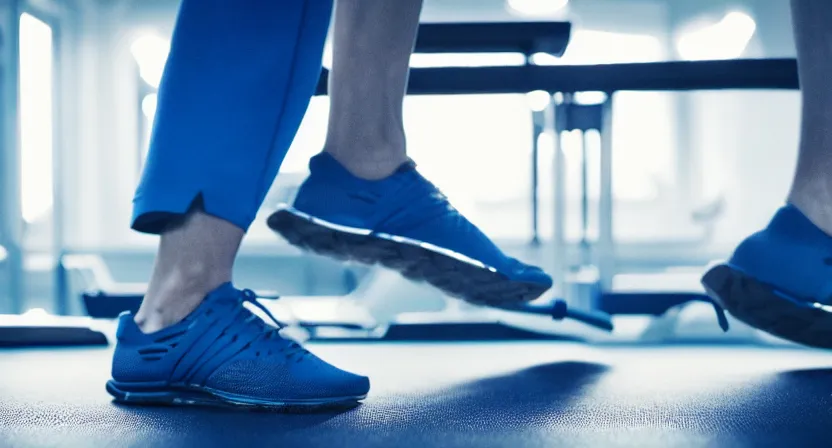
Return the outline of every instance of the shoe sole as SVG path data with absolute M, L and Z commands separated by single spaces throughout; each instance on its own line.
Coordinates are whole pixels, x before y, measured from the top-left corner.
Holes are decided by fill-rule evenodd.
M 778 337 L 808 346 L 828 349 L 832 348 L 832 312 L 824 310 L 822 306 L 815 303 L 797 299 L 749 276 L 728 264 L 719 264 L 708 270 L 701 280 L 708 295 L 737 319 L 753 327 Z
M 361 400 L 365 399 L 367 395 L 307 400 L 267 400 L 226 393 L 208 388 L 193 386 L 189 387 L 139 388 L 131 388 L 111 380 L 106 383 L 106 390 L 113 397 L 115 402 L 132 405 L 163 406 L 182 406 L 213 407 L 292 413 L 301 413 L 340 409 L 348 409 L 358 406 Z
M 267 225 L 294 246 L 306 250 L 343 261 L 353 261 L 368 265 L 380 265 L 398 272 L 406 278 L 415 281 L 428 283 L 449 295 L 477 305 L 498 306 L 529 302 L 541 296 L 550 286 L 526 282 L 518 282 L 477 261 L 435 246 L 403 237 L 374 233 L 368 230 L 351 228 L 327 222 L 293 209 L 287 208 L 276 211 L 268 218 Z

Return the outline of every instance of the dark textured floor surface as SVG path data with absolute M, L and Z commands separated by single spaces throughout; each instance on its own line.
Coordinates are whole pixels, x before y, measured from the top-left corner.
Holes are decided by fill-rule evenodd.
M 630 446 L 639 447 L 718 446 L 832 446 L 832 354 L 818 351 L 737 347 L 595 347 L 559 342 L 485 344 L 335 344 L 311 346 L 313 351 L 340 366 L 370 375 L 374 388 L 363 406 L 341 413 L 291 415 L 185 408 L 139 408 L 114 405 L 103 389 L 109 374 L 109 349 L 14 350 L 0 351 L 0 447 L 50 446 L 179 447 L 240 446 L 285 447 L 457 447 Z

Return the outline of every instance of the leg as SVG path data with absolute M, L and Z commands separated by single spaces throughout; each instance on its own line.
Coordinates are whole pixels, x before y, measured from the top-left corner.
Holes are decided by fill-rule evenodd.
M 364 179 L 384 179 L 407 161 L 402 109 L 408 76 L 410 59 L 423 0 L 409 0 L 394 2 L 383 0 L 338 0 L 336 7 L 333 47 L 333 62 L 329 87 L 330 109 L 328 130 L 325 150 L 353 174 Z
M 827 234 L 832 235 L 832 154 L 832 76 L 832 2 L 820 0 L 791 0 L 799 67 L 799 75 L 802 92 L 802 120 L 799 158 L 789 198 L 789 202 L 804 213 L 813 223 Z
M 198 205 L 177 222 L 171 223 L 162 233 L 153 271 L 144 300 L 134 320 L 145 333 L 153 333 L 177 323 L 196 309 L 208 293 L 223 284 L 231 281 L 233 264 L 244 234 L 243 230 L 227 221 L 205 213 Z M 214 244 L 204 244 L 210 240 Z
M 135 403 L 212 404 L 264 407 L 303 407 L 353 403 L 366 395 L 369 387 L 367 378 L 336 369 L 278 334 L 277 329 L 256 318 L 244 305 L 261 306 L 251 291 L 239 291 L 231 283 L 232 265 L 242 239 L 275 176 L 304 113 L 319 78 L 321 57 L 332 7 L 328 1 L 280 2 L 269 0 L 183 0 L 159 94 L 159 107 L 144 173 L 135 197 L 134 230 L 160 234 L 160 246 L 146 298 L 137 314 L 120 316 L 109 391 L 119 401 Z
M 152 332 L 180 320 L 197 306 L 209 291 L 231 279 L 231 268 L 241 241 L 272 182 L 300 123 L 318 79 L 323 45 L 326 35 L 331 7 L 325 0 L 314 7 L 279 7 L 266 0 L 247 0 L 245 5 L 230 11 L 226 1 L 212 0 L 207 2 L 187 1 L 183 3 L 159 94 L 160 99 L 149 153 L 141 183 L 136 193 L 133 228 L 142 232 L 162 234 L 160 248 L 148 293 L 136 318 L 144 330 Z M 200 244 L 205 241 L 216 241 L 214 245 Z
M 269 226 L 293 244 L 325 255 L 372 264 L 378 263 L 398 271 L 408 278 L 428 282 L 449 294 L 479 304 L 505 306 L 535 299 L 551 287 L 552 279 L 539 269 L 506 256 L 490 239 L 451 206 L 443 194 L 417 172 L 406 156 L 402 114 L 402 105 L 408 73 L 409 59 L 414 43 L 422 0 L 403 0 L 392 2 L 385 0 L 338 0 L 334 32 L 334 57 L 330 83 L 330 119 L 325 151 L 311 160 L 310 176 L 302 186 L 292 207 L 279 210 L 269 218 Z
M 832 256 L 832 130 L 832 43 L 832 2 L 824 0 L 791 0 L 802 100 L 802 119 L 799 158 L 787 205 L 778 211 L 767 228 L 753 235 L 741 243 L 727 264 L 714 267 L 703 279 L 703 283 L 711 296 L 726 307 L 735 317 L 757 328 L 793 341 L 813 346 L 832 348 L 832 314 L 815 304 L 832 305 L 832 285 L 829 274 Z

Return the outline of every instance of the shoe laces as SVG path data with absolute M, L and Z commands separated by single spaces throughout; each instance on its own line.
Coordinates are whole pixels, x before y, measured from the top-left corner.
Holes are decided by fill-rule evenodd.
M 310 353 L 298 343 L 283 337 L 279 331 L 289 326 L 278 319 L 262 304 L 257 300 L 260 298 L 279 299 L 279 296 L 262 297 L 257 295 L 253 290 L 246 289 L 241 291 L 241 304 L 248 303 L 261 311 L 275 324 L 276 328 L 266 328 L 260 340 L 266 344 L 270 341 L 279 342 L 280 347 L 277 351 L 278 354 L 285 354 L 289 360 L 294 359 L 299 363 Z M 262 326 L 266 327 L 266 324 L 252 313 L 247 322 L 258 321 Z M 272 350 L 268 349 L 266 354 L 273 354 Z

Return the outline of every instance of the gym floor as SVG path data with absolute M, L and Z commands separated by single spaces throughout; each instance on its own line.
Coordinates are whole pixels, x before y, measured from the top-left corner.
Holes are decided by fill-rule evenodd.
M 593 346 L 560 342 L 519 342 L 511 343 L 446 343 L 436 344 L 348 343 L 310 344 L 311 350 L 340 366 L 371 376 L 373 388 L 365 404 L 347 411 L 300 415 L 202 409 L 126 407 L 112 403 L 103 386 L 109 375 L 109 348 L 8 350 L 0 358 L 0 447 L 124 446 L 137 447 L 223 446 L 386 447 L 435 446 L 517 447 L 570 446 L 599 447 L 622 446 L 656 447 L 711 446 L 828 446 L 828 431 L 832 410 L 832 354 L 796 348 L 765 348 L 745 346 Z

